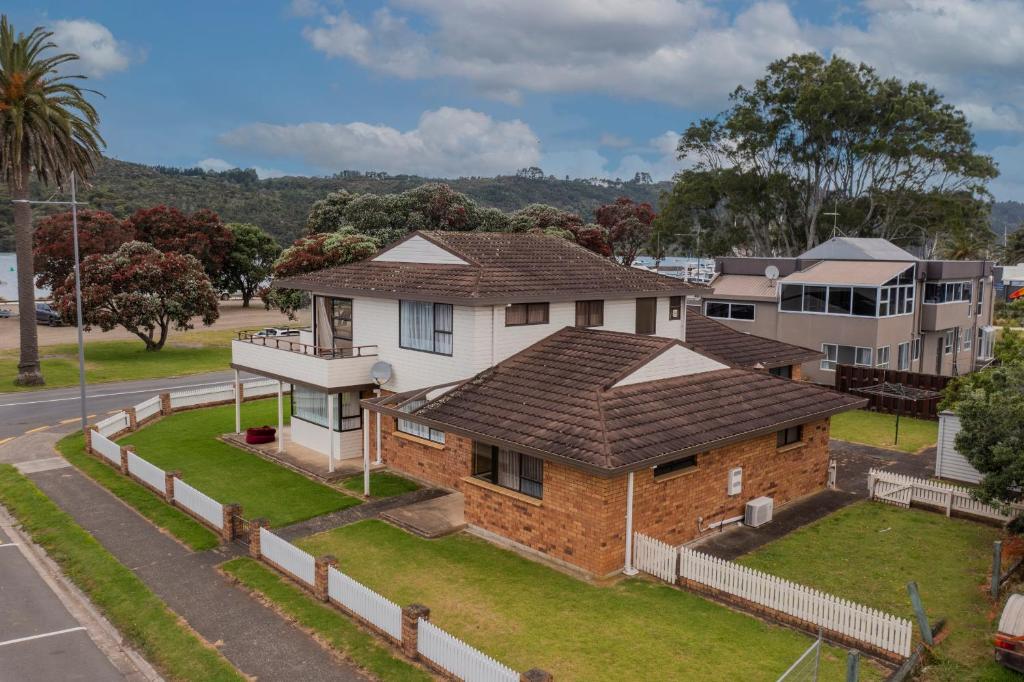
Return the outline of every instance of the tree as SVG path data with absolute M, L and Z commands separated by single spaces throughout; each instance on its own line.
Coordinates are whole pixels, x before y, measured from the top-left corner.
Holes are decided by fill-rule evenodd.
M 229 293 L 239 291 L 242 297 L 243 307 L 249 307 L 250 301 L 271 274 L 274 262 L 281 253 L 281 248 L 271 236 L 256 225 L 241 223 L 230 223 L 225 226 L 233 234 L 233 245 L 222 267 L 218 281 L 221 289 Z
M 614 203 L 602 205 L 595 213 L 596 223 L 607 230 L 607 240 L 614 256 L 627 266 L 631 266 L 642 248 L 649 243 L 653 232 L 652 224 L 657 216 L 650 204 L 635 202 L 627 197 L 619 197 Z
M 20 351 L 16 385 L 40 385 L 44 383 L 38 356 L 38 341 L 35 318 L 32 222 L 29 200 L 29 182 L 33 173 L 42 184 L 64 185 L 73 173 L 83 180 L 90 175 L 104 142 L 98 130 L 99 116 L 84 94 L 88 92 L 74 83 L 81 75 L 66 75 L 70 64 L 79 58 L 75 54 L 50 52 L 57 47 L 50 39 L 53 34 L 39 26 L 28 34 L 17 33 L 4 14 L 0 19 L 0 175 L 7 185 L 14 204 L 15 239 L 18 276 Z
M 306 223 L 306 229 L 309 235 L 332 232 L 342 229 L 347 224 L 346 209 L 356 195 L 344 190 L 330 192 L 325 198 L 315 201 L 311 208 Z
M 34 236 L 34 262 L 37 273 L 36 284 L 41 288 L 53 289 L 63 284 L 69 275 L 73 273 L 74 259 L 72 229 L 73 225 L 71 212 L 67 212 L 45 217 L 37 223 Z M 126 242 L 134 239 L 134 231 L 121 220 L 104 211 L 83 210 L 78 213 L 79 249 L 80 259 L 93 254 L 110 253 Z
M 220 271 L 232 248 L 233 236 L 216 213 L 208 209 L 201 209 L 189 215 L 167 205 L 158 205 L 151 208 L 138 210 L 127 219 L 126 223 L 133 230 L 136 239 L 150 243 L 162 252 L 173 252 L 192 255 L 202 264 L 207 275 L 213 280 L 218 279 Z
M 273 279 L 290 277 L 317 271 L 326 268 L 366 259 L 374 255 L 378 249 L 376 241 L 368 235 L 357 233 L 348 228 L 338 232 L 313 235 L 296 240 L 293 245 L 283 251 L 273 266 Z M 263 290 L 260 294 L 267 308 L 276 307 L 293 319 L 297 310 L 306 304 L 307 298 L 304 291 L 274 288 Z
M 120 326 L 144 340 L 147 351 L 157 351 L 164 347 L 170 328 L 182 331 L 193 328 L 192 318 L 199 317 L 204 325 L 211 325 L 218 317 L 218 299 L 211 283 L 200 262 L 194 256 L 172 252 L 162 253 L 151 244 L 131 240 L 109 254 L 93 254 L 83 260 L 81 266 L 83 320 L 86 331 L 94 325 L 106 332 Z M 73 277 L 69 277 L 63 285 L 54 291 L 54 301 L 59 313 L 70 316 L 75 306 Z
M 1009 234 L 1002 258 L 1003 263 L 1009 265 L 1024 263 L 1024 225 L 1020 225 L 1013 233 Z
M 679 179 L 708 183 L 720 196 L 712 214 L 719 229 L 743 221 L 750 236 L 740 246 L 761 255 L 799 253 L 829 236 L 832 226 L 821 214 L 836 208 L 842 232 L 850 236 L 875 236 L 902 242 L 922 243 L 942 226 L 921 220 L 921 208 L 933 200 L 933 194 L 967 194 L 980 200 L 987 197 L 985 183 L 998 174 L 992 158 L 978 154 L 965 114 L 944 102 L 940 94 L 922 83 L 880 78 L 871 67 L 835 57 L 827 61 L 816 53 L 791 56 L 769 64 L 766 75 L 749 88 L 740 85 L 731 95 L 732 107 L 713 118 L 703 119 L 687 128 L 678 145 L 679 157 L 693 163 L 692 172 Z

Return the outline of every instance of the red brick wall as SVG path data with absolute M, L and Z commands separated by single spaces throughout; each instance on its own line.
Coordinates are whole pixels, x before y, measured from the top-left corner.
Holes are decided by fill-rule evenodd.
M 448 433 L 445 444 L 439 447 L 434 443 L 396 432 L 396 418 L 382 414 L 381 420 L 382 454 L 383 462 L 390 468 L 421 480 L 443 487 L 458 490 L 463 488 L 462 478 L 470 475 L 472 463 L 472 440 Z M 375 445 L 375 417 L 371 414 L 371 453 Z
M 790 366 L 792 371 L 791 378 L 793 380 L 803 380 L 803 368 L 801 364 L 795 364 Z

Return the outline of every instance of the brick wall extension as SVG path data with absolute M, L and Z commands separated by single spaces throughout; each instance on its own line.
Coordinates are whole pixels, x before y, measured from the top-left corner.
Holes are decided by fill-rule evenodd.
M 396 432 L 397 419 L 383 414 L 381 420 L 381 442 L 383 462 L 390 468 L 419 480 L 453 490 L 463 491 L 463 478 L 470 475 L 472 464 L 472 440 L 448 432 L 444 446 Z M 371 413 L 371 425 L 370 436 L 371 452 L 375 455 L 375 416 Z

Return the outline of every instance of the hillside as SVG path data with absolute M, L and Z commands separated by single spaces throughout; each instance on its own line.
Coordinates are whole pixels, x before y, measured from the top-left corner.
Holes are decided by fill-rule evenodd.
M 281 244 L 288 244 L 302 232 L 311 203 L 333 191 L 344 189 L 354 193 L 392 193 L 406 190 L 433 180 L 419 176 L 372 174 L 346 172 L 330 177 L 290 177 L 260 180 L 253 171 L 236 170 L 219 173 L 205 173 L 196 169 L 169 169 L 103 158 L 89 186 L 80 191 L 80 200 L 89 202 L 90 208 L 106 210 L 118 216 L 125 216 L 137 209 L 163 203 L 189 211 L 199 208 L 212 208 L 227 222 L 252 222 L 269 231 Z M 513 176 L 440 180 L 484 205 L 512 211 L 532 203 L 543 203 L 578 212 L 589 220 L 598 206 L 624 196 L 656 205 L 659 193 L 670 188 L 670 183 L 643 184 L 634 182 L 597 184 L 588 180 L 531 179 Z M 11 206 L 4 191 L 0 190 L 0 251 L 13 250 Z M 51 194 L 43 188 L 35 187 L 32 196 L 43 199 Z

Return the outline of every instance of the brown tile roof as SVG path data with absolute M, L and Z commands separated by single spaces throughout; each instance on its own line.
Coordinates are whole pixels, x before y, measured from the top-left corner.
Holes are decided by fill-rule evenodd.
M 737 367 L 749 369 L 765 369 L 802 363 L 820 358 L 822 354 L 818 351 L 739 331 L 699 313 L 688 306 L 686 320 L 686 338 L 687 344 L 704 353 Z
M 572 300 L 581 297 L 624 297 L 681 295 L 706 291 L 705 287 L 663 275 L 623 266 L 559 237 L 530 233 L 419 231 L 408 236 L 419 235 L 466 260 L 466 265 L 449 265 L 367 260 L 276 281 L 273 286 L 338 295 L 359 295 L 389 298 L 400 296 L 413 299 L 475 304 L 485 304 L 524 301 Z
M 588 329 L 565 328 L 441 395 L 414 413 L 417 420 L 439 428 L 606 474 L 630 468 L 639 468 L 677 457 L 686 452 L 700 451 L 864 405 L 866 400 L 807 383 L 789 381 L 762 373 L 731 368 L 617 387 L 612 385 L 637 367 L 680 342 L 676 340 Z M 388 398 L 365 402 L 385 406 Z M 412 396 L 391 396 L 396 402 Z

